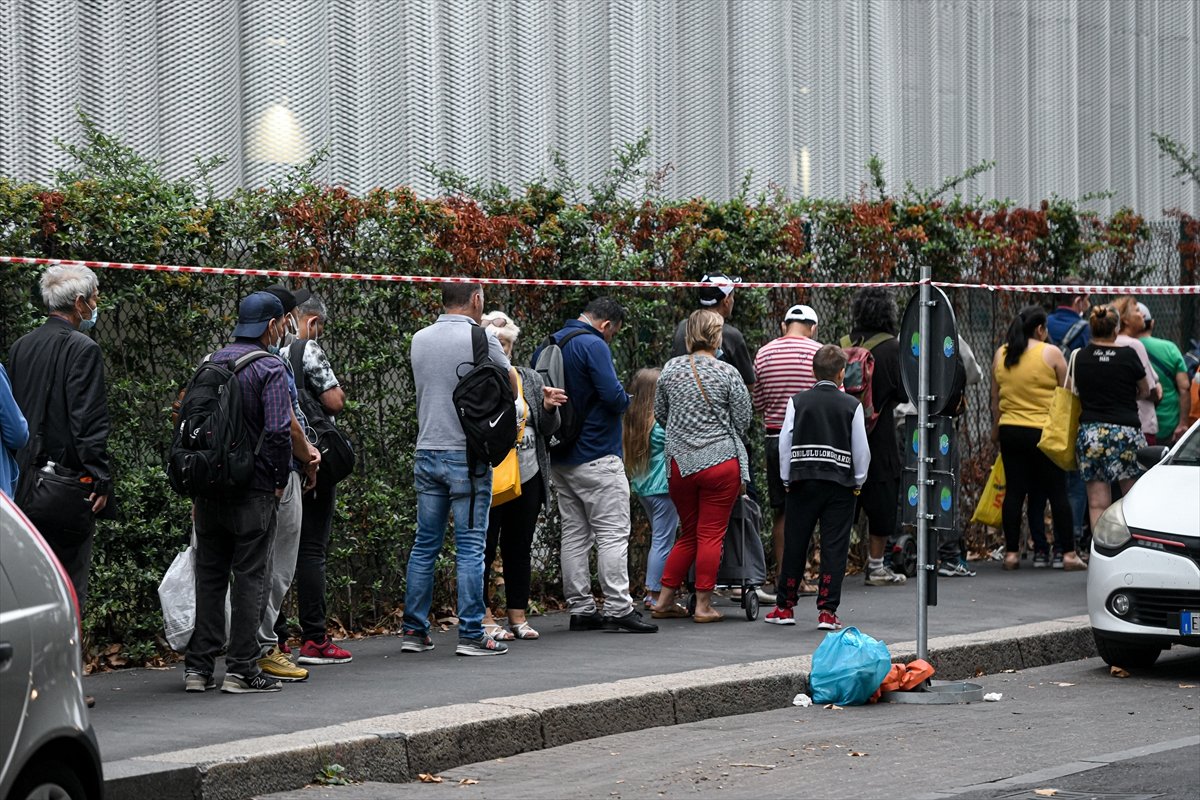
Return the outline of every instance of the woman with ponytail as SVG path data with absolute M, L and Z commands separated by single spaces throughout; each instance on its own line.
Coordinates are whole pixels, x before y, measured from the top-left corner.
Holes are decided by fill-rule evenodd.
M 1060 350 L 1047 344 L 1046 313 L 1041 306 L 1027 306 L 1020 311 L 1009 326 L 1005 342 L 996 352 L 993 364 L 992 404 L 994 423 L 992 439 L 998 442 L 1004 462 L 1007 485 L 1002 511 L 1006 553 L 1004 569 L 1017 569 L 1020 564 L 1019 548 L 1025 502 L 1030 497 L 1029 513 L 1031 530 L 1037 528 L 1034 517 L 1042 513 L 1045 497 L 1051 504 L 1055 544 L 1052 557 L 1046 552 L 1045 536 L 1040 536 L 1042 551 L 1035 553 L 1034 565 L 1070 570 L 1087 569 L 1075 553 L 1073 519 L 1066 490 L 1066 474 L 1038 449 L 1042 429 L 1047 425 L 1055 387 L 1064 385 L 1067 375 L 1067 364 Z
M 1086 482 L 1091 523 L 1094 530 L 1100 516 L 1111 503 L 1111 482 L 1118 482 L 1123 493 L 1127 492 L 1142 471 L 1136 460 L 1137 449 L 1146 445 L 1138 410 L 1138 399 L 1150 397 L 1151 389 L 1144 365 L 1133 347 L 1119 345 L 1118 338 L 1122 317 L 1115 307 L 1106 305 L 1092 307 L 1089 318 L 1092 341 L 1079 351 L 1076 358 L 1074 384 L 1081 403 L 1080 425 L 1076 445 L 1076 455 L 1081 479 Z

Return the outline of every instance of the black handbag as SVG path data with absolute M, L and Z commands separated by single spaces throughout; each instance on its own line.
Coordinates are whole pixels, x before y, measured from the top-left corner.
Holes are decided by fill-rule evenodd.
M 91 497 L 95 485 L 86 473 L 75 472 L 56 464 L 52 466 L 48 464 L 32 473 L 25 483 L 25 492 L 19 504 L 22 510 L 38 530 L 58 539 L 84 541 L 94 530 L 94 517 Z
M 50 461 L 44 449 L 44 433 L 51 391 L 58 372 L 58 361 L 66 342 L 65 335 L 55 354 L 37 432 L 30 444 L 28 462 L 22 466 L 17 504 L 39 531 L 59 540 L 82 541 L 93 532 L 95 516 L 92 511 L 92 501 L 88 499 L 95 492 L 95 484 L 90 475 L 72 470 Z
M 291 345 L 290 360 L 297 387 L 301 409 L 307 421 L 306 435 L 321 453 L 321 461 L 317 476 L 318 485 L 324 486 L 336 484 L 352 473 L 356 463 L 356 455 L 352 441 L 333 423 L 309 388 L 303 369 L 303 354 L 309 340 L 297 339 Z

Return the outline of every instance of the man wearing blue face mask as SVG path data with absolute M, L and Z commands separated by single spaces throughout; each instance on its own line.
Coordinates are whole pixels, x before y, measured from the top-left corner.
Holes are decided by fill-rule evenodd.
M 40 292 L 49 314 L 42 326 L 17 340 L 11 347 L 8 367 L 15 399 L 29 425 L 29 442 L 16 454 L 21 477 L 15 500 L 28 512 L 71 578 L 82 613 L 86 602 L 95 519 L 108 505 L 111 482 L 107 444 L 110 429 L 102 355 L 99 345 L 83 332 L 93 328 L 99 316 L 98 280 L 93 270 L 80 266 L 51 266 L 41 275 Z M 41 517 L 31 505 L 34 480 L 40 471 L 52 472 L 78 480 L 78 499 L 81 509 L 68 530 L 60 521 Z

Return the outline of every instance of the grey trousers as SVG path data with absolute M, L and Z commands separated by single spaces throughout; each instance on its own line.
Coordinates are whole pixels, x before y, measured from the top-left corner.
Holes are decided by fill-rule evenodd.
M 261 654 L 266 655 L 279 643 L 274 630 L 283 600 L 292 582 L 296 567 L 302 517 L 302 505 L 301 496 L 302 476 L 293 470 L 277 508 L 277 523 L 267 575 L 268 596 L 258 633 Z
M 565 598 L 572 614 L 591 614 L 596 612 L 596 603 L 592 594 L 589 556 L 592 548 L 596 547 L 599 580 L 605 599 L 605 616 L 621 617 L 634 609 L 629 591 L 628 550 L 630 531 L 630 491 L 621 457 L 610 455 L 579 465 L 561 465 L 552 467 L 552 476 L 561 515 L 561 565 Z

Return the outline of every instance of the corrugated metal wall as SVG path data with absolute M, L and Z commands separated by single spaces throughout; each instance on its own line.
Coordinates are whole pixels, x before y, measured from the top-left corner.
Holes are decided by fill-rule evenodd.
M 42 181 L 66 161 L 53 140 L 77 141 L 76 105 L 142 152 L 161 158 L 171 174 L 187 174 L 195 156 L 228 155 L 217 175 L 218 190 L 263 184 L 323 143 L 331 148 L 322 177 L 360 191 L 375 185 L 411 184 L 426 193 L 434 188 L 422 165 L 437 161 L 476 177 L 512 184 L 550 170 L 549 151 L 560 150 L 578 178 L 594 181 L 609 166 L 612 149 L 651 129 L 656 164 L 670 164 L 669 195 L 733 195 L 749 169 L 754 189 L 776 184 L 797 195 L 840 197 L 860 192 L 871 152 L 884 157 L 890 182 L 929 187 L 984 158 L 999 162 L 967 192 L 1031 203 L 1054 193 L 1070 198 L 1109 188 L 1117 195 L 1098 210 L 1129 204 L 1151 218 L 1171 207 L 1200 211 L 1200 189 L 1180 184 L 1150 138 L 1151 131 L 1167 132 L 1195 149 L 1200 138 L 1200 2 L 1182 0 L 737 0 L 0 0 L 0 173 Z

